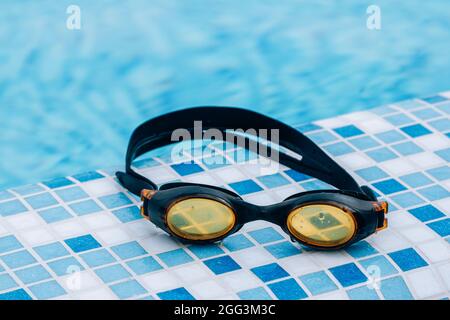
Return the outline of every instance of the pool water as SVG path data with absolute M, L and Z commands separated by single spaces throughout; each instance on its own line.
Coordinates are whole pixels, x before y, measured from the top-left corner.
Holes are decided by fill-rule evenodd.
M 170 1 L 166 0 L 152 1 L 11 1 L 0 1 L 0 188 L 32 182 L 122 163 L 128 137 L 135 126 L 150 117 L 172 110 L 195 105 L 237 105 L 257 110 L 292 124 L 296 124 L 450 89 L 450 2 L 446 0 L 365 1 L 361 0 L 345 1 L 314 0 L 304 1 Z M 381 8 L 381 30 L 368 30 L 366 26 L 366 8 L 373 3 Z M 81 8 L 81 30 L 66 29 L 66 9 L 72 3 Z

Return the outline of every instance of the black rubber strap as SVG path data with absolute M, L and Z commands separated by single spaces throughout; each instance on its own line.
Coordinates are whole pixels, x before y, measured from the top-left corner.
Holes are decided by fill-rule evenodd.
M 171 139 L 173 131 L 180 128 L 188 130 L 193 137 L 194 129 L 194 121 L 202 121 L 203 130 L 214 128 L 220 130 L 225 136 L 225 130 L 241 130 L 255 129 L 257 133 L 261 129 L 279 129 L 279 144 L 297 154 L 303 156 L 300 160 L 285 153 L 279 152 L 279 162 L 284 165 L 303 173 L 321 180 L 339 189 L 365 195 L 362 189 L 349 173 L 342 168 L 311 140 L 294 128 L 279 121 L 253 111 L 232 107 L 195 107 L 165 114 L 146 121 L 136 128 L 131 136 L 126 155 L 126 173 L 118 172 L 117 176 L 122 185 L 133 193 L 138 195 L 142 189 L 157 189 L 156 184 L 134 171 L 131 166 L 133 160 L 149 151 L 174 143 Z

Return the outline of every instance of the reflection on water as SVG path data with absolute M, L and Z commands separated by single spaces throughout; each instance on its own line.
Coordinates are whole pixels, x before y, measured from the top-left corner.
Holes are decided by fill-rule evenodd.
M 290 1 L 193 1 L 75 1 L 82 11 L 82 26 L 80 31 L 66 30 L 66 7 L 74 1 L 43 1 L 1 1 L 0 9 L 0 186 L 9 186 L 121 163 L 129 134 L 136 125 L 151 116 L 182 107 L 197 105 L 236 105 L 255 109 L 293 124 L 301 123 L 450 88 L 450 72 L 448 56 L 450 49 L 450 3 L 446 1 L 376 1 L 382 11 L 382 30 L 369 32 L 366 27 L 366 8 L 372 2 L 359 0 L 334 2 L 328 0 Z

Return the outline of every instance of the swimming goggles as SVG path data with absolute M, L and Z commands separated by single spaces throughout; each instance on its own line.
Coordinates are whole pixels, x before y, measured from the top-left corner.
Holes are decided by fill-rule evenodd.
M 321 249 L 338 249 L 349 245 L 387 227 L 386 215 L 388 210 L 387 202 L 378 201 L 373 191 L 366 186 L 359 186 L 352 176 L 333 160 L 312 141 L 297 130 L 279 121 L 249 110 L 231 107 L 195 107 L 165 114 L 154 118 L 143 123 L 135 129 L 131 136 L 126 155 L 126 172 L 116 172 L 119 183 L 134 194 L 142 197 L 141 214 L 161 229 L 183 242 L 194 243 L 208 243 L 218 241 L 236 232 L 246 223 L 257 220 L 264 220 L 280 226 L 294 240 L 305 246 Z M 230 128 L 251 129 L 279 129 L 279 146 L 302 157 L 294 157 L 285 152 L 279 152 L 279 163 L 329 184 L 338 189 L 309 191 L 292 195 L 280 203 L 262 206 L 246 202 L 237 194 L 224 188 L 202 184 L 182 182 L 167 183 L 159 187 L 153 182 L 135 171 L 132 166 L 133 160 L 150 151 L 174 143 L 170 137 L 175 129 L 182 128 L 194 133 L 194 121 L 202 121 L 203 130 L 214 128 L 225 134 Z

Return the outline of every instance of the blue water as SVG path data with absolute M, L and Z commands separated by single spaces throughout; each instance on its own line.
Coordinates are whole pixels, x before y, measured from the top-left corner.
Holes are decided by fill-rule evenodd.
M 236 105 L 255 109 L 293 124 L 300 123 L 450 89 L 450 2 L 446 0 L 366 1 L 362 0 L 344 1 L 319 0 L 299 1 L 259 0 L 195 1 L 91 1 L 14 1 L 2 0 L 0 7 L 0 187 L 18 185 L 122 163 L 128 137 L 132 129 L 145 119 L 171 110 L 194 105 Z M 366 7 L 374 2 L 381 7 L 382 20 L 381 31 L 371 31 L 366 28 Z M 81 7 L 81 30 L 71 31 L 66 28 L 66 7 L 73 2 Z

